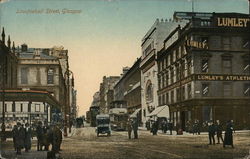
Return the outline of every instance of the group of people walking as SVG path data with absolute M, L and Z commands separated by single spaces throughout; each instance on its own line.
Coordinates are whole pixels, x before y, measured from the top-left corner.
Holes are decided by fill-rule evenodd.
M 151 130 L 150 131 L 153 135 L 157 135 L 157 133 L 160 127 L 161 127 L 161 129 L 163 133 L 167 133 L 168 130 L 170 133 L 170 135 L 172 135 L 173 125 L 174 124 L 170 121 L 168 121 L 165 119 L 161 121 L 161 125 L 160 123 L 159 125 L 160 121 L 158 120 L 149 120 L 146 122 L 146 126 L 147 130 Z
M 12 130 L 13 136 L 13 140 L 14 148 L 15 150 L 17 155 L 21 155 L 21 151 L 24 147 L 25 148 L 25 152 L 28 152 L 31 148 L 31 142 L 32 136 L 31 129 L 28 123 L 25 124 L 25 128 L 20 122 L 17 122 L 16 126 L 15 124 Z
M 62 133 L 58 125 L 53 125 L 47 126 L 49 125 L 45 123 L 43 127 L 42 122 L 39 121 L 36 127 L 35 126 L 35 131 L 32 131 L 32 129 L 28 123 L 25 124 L 25 126 L 23 125 L 19 122 L 14 126 L 12 130 L 13 138 L 14 149 L 15 149 L 17 155 L 21 155 L 21 151 L 24 147 L 26 153 L 30 150 L 31 150 L 32 138 L 32 132 L 36 132 L 37 142 L 37 151 L 43 151 L 41 150 L 49 151 L 49 146 L 51 143 L 52 147 L 51 151 L 55 153 L 59 153 L 61 144 L 62 142 Z
M 229 120 L 226 124 L 226 128 L 224 138 L 224 140 L 222 134 L 223 129 L 221 124 L 220 123 L 218 119 L 215 125 L 213 122 L 209 122 L 208 125 L 209 144 L 212 145 L 212 144 L 215 145 L 215 134 L 217 137 L 217 142 L 218 140 L 217 144 L 220 144 L 220 140 L 222 141 L 223 145 L 224 148 L 226 145 L 230 145 L 233 149 L 234 148 L 233 141 L 233 125 L 231 121 Z

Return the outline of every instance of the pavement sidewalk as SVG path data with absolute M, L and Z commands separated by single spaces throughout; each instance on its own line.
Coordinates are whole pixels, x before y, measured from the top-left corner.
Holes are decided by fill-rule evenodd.
M 13 150 L 4 150 L 6 151 L 2 151 L 2 157 L 6 158 L 7 159 L 46 159 L 47 157 L 47 151 L 38 151 L 32 150 L 28 152 L 22 152 L 22 154 L 20 155 L 16 155 L 16 152 Z
M 193 137 L 193 133 L 190 133 L 183 131 L 183 135 L 177 135 L 176 131 L 174 129 L 172 132 L 172 135 L 183 136 L 188 136 L 192 135 Z M 170 131 L 167 131 L 167 133 L 163 133 L 162 130 L 158 130 L 157 134 L 165 136 L 163 135 L 170 135 Z M 250 130 L 236 130 L 235 133 L 250 133 Z M 147 130 L 147 129 L 143 127 L 141 127 L 137 128 L 141 131 L 147 132 L 150 133 L 150 130 Z M 200 135 L 208 135 L 208 132 L 201 132 Z M 226 131 L 223 131 L 223 135 L 225 132 Z

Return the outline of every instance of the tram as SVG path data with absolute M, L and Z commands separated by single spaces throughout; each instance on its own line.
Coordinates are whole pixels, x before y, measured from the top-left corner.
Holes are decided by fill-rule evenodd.
M 116 101 L 112 103 L 112 106 L 110 110 L 109 111 L 110 121 L 111 125 L 111 129 L 114 130 L 126 130 L 127 125 L 125 124 L 127 124 L 128 116 L 126 105 L 126 103 L 121 101 Z

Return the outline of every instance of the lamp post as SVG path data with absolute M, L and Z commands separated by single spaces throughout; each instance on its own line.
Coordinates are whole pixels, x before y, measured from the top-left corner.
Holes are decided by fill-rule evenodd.
M 73 85 L 73 81 L 74 79 L 73 72 L 68 69 L 67 69 L 64 75 L 66 76 L 64 76 L 67 81 L 65 95 L 66 102 L 64 110 L 64 136 L 68 136 L 67 131 L 67 127 L 69 127 L 69 133 L 71 133 L 71 116 L 70 101 L 70 80 L 69 82 L 70 78 L 70 75 L 72 75 L 72 87 Z

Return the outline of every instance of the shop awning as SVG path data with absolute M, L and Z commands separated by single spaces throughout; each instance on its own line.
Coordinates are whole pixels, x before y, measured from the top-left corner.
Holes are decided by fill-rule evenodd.
M 146 116 L 151 117 L 151 116 L 164 117 L 169 118 L 169 106 L 165 105 L 166 106 L 162 106 L 158 107 L 149 114 Z
M 137 109 L 130 115 L 130 118 L 136 118 L 137 116 L 137 115 L 141 109 L 141 108 Z

